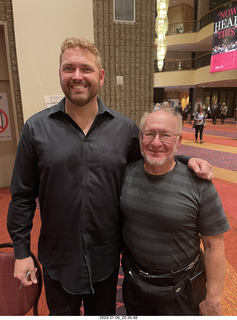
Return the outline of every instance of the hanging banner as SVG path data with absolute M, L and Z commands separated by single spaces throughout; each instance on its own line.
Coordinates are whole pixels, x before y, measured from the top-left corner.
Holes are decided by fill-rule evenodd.
M 225 6 L 221 11 L 219 11 L 215 14 L 213 39 L 212 52 L 210 67 L 210 73 L 216 72 L 237 69 L 237 0 Z
M 0 93 L 0 141 L 10 141 L 12 140 L 11 133 L 11 129 L 10 124 L 8 107 L 7 94 L 5 93 Z

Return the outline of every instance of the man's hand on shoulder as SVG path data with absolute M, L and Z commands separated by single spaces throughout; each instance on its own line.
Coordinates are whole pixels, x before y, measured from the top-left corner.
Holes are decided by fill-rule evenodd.
M 214 174 L 212 165 L 208 162 L 207 161 L 200 158 L 190 158 L 189 162 L 188 163 L 188 167 L 195 172 L 198 177 L 204 179 L 208 180 L 212 180 L 214 178 Z

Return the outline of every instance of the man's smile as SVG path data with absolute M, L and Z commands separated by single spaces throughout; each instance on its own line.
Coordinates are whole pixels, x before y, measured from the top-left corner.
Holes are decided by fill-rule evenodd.
M 88 86 L 84 85 L 77 85 L 73 84 L 72 83 L 71 88 L 77 90 L 82 90 L 86 88 Z

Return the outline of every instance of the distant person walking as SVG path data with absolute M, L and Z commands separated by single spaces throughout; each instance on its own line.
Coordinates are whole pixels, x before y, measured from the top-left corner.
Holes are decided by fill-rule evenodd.
M 175 111 L 180 113 L 182 116 L 182 106 L 180 101 L 177 106 L 176 104 L 175 107 Z
M 191 101 L 184 109 L 183 114 L 182 112 L 183 118 L 183 120 L 186 120 L 186 123 L 191 124 L 191 118 L 192 110 L 192 106 Z
M 227 107 L 225 103 L 223 102 L 220 108 L 220 112 L 221 124 L 225 124 L 224 123 L 226 117 L 227 111 Z
M 212 123 L 215 124 L 216 124 L 218 113 L 219 115 L 219 106 L 216 101 L 215 101 L 213 105 L 211 107 L 211 111 Z
M 194 116 L 194 123 L 193 127 L 195 128 L 195 141 L 197 144 L 198 134 L 199 133 L 200 142 L 201 144 L 204 143 L 203 138 L 203 131 L 204 127 L 205 119 L 206 116 L 204 111 L 203 110 L 203 105 L 200 105 L 199 103 L 197 111 Z

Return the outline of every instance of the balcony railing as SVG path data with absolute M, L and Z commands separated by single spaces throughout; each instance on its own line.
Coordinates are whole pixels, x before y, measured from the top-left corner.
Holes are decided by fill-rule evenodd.
M 167 35 L 179 34 L 193 32 L 198 32 L 196 31 L 200 30 L 200 21 L 188 21 L 184 22 L 178 22 L 170 24 L 169 23 Z
M 195 70 L 202 67 L 208 66 L 210 65 L 211 53 L 208 53 L 206 54 L 194 59 L 177 59 L 166 61 L 165 60 L 163 68 L 162 70 L 163 72 L 170 71 L 192 70 Z M 155 60 L 154 63 L 154 73 L 159 72 L 158 69 L 157 64 L 157 60 Z
M 206 26 L 214 22 L 215 15 L 220 11 L 226 7 L 226 3 L 210 11 L 206 14 L 199 20 L 185 21 L 184 23 L 183 21 L 174 23 L 173 24 L 169 24 L 168 29 L 167 35 L 180 34 L 180 33 L 197 32 L 199 31 Z M 229 3 L 231 3 L 235 1 L 231 1 L 227 3 Z

